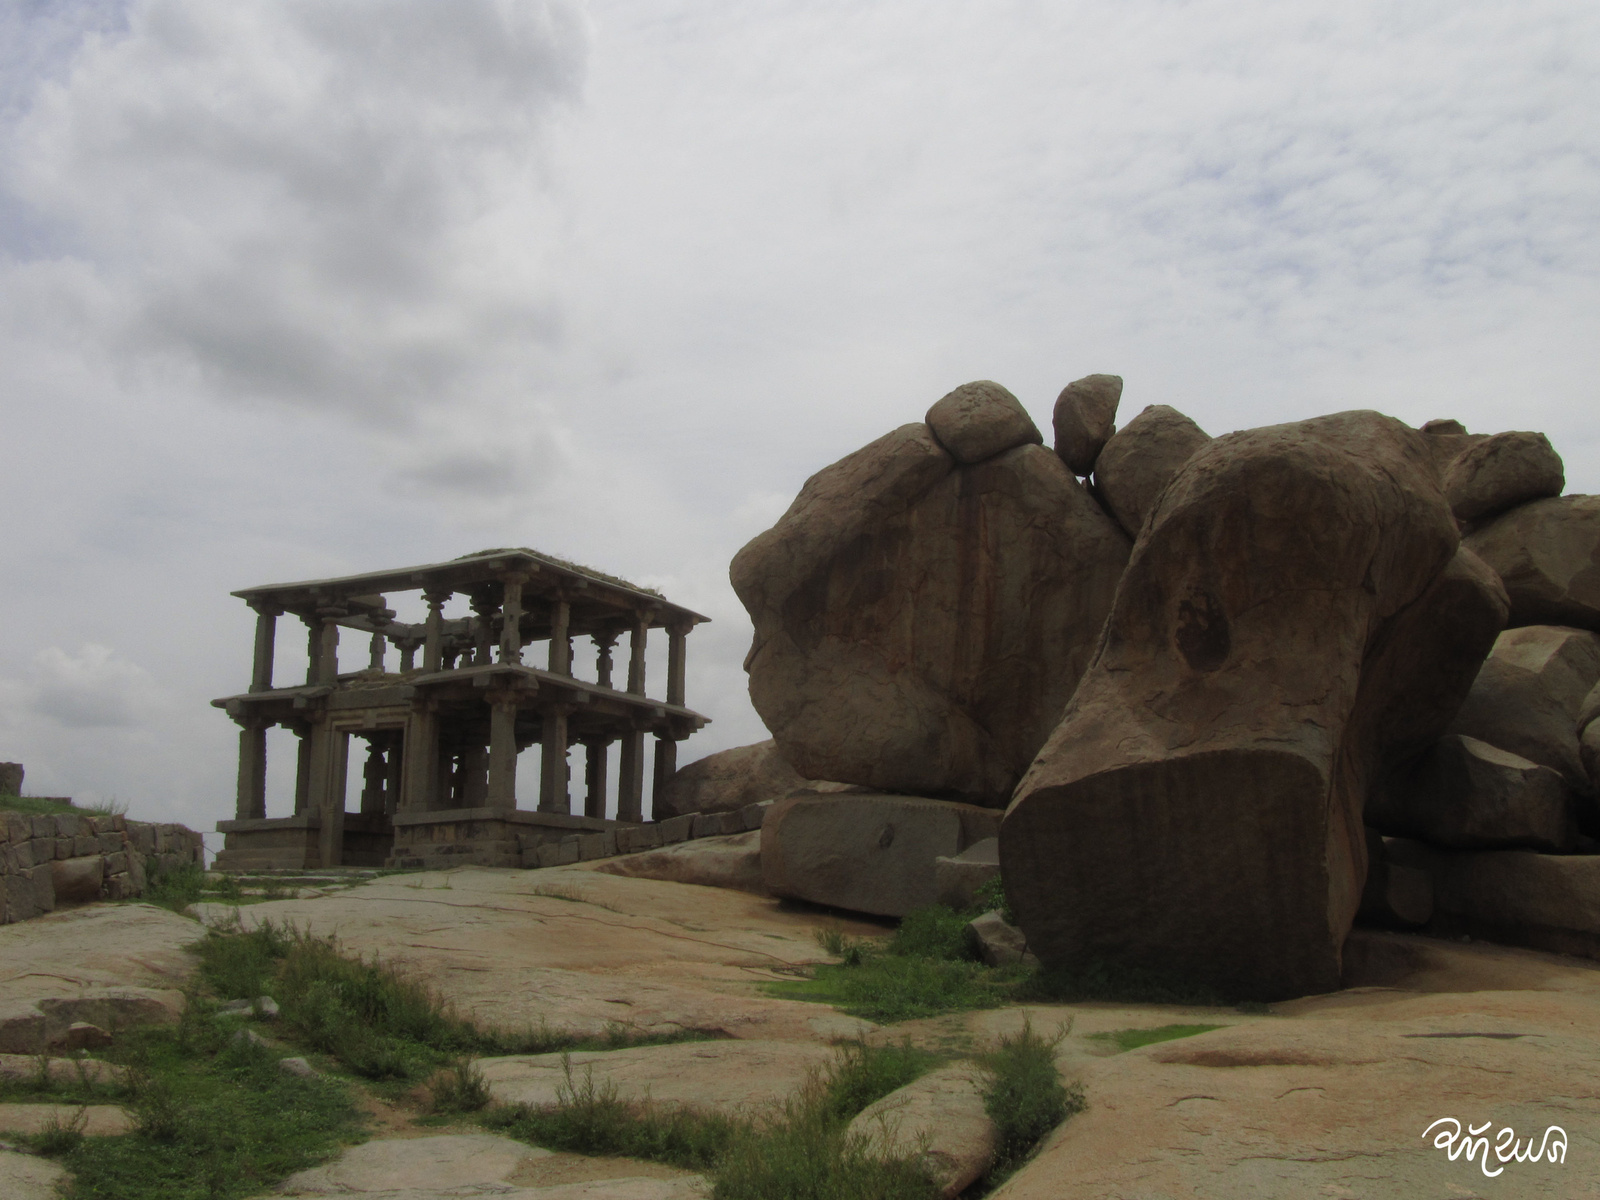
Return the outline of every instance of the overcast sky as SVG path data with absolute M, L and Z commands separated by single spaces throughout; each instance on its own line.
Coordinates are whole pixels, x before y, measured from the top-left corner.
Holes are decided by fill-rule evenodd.
M 1569 491 L 1600 491 L 1600 9 L 1589 0 L 1291 3 L 1256 0 L 917 0 L 129 0 L 0 0 L 0 501 L 5 517 L 0 623 L 0 758 L 25 762 L 29 792 L 124 801 L 134 815 L 208 828 L 231 814 L 236 728 L 207 702 L 248 684 L 253 618 L 231 589 L 434 560 L 489 546 L 530 544 L 648 584 L 715 619 L 690 639 L 689 701 L 716 722 L 681 748 L 683 759 L 766 736 L 744 696 L 748 624 L 726 581 L 729 558 L 780 514 L 807 475 L 924 410 L 958 383 L 990 377 L 1013 389 L 1044 429 L 1062 384 L 1093 371 L 1124 375 L 1123 421 L 1150 402 L 1176 405 L 1212 433 L 1369 406 L 1414 422 L 1451 415 L 1475 431 L 1543 429 L 1566 459 Z M 291 676 L 302 637 L 284 629 L 279 678 Z

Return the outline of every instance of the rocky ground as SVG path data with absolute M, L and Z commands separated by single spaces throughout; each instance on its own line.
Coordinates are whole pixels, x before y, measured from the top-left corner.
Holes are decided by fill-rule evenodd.
M 825 926 L 862 936 L 880 929 L 733 890 L 623 877 L 575 866 L 534 872 L 479 869 L 379 878 L 342 891 L 241 907 L 202 906 L 205 920 L 288 921 L 339 937 L 347 949 L 404 964 L 481 1023 L 592 1032 L 616 1023 L 639 1031 L 710 1030 L 726 1039 L 584 1054 L 580 1063 L 625 1093 L 710 1107 L 738 1107 L 782 1097 L 845 1036 L 911 1040 L 948 1053 L 976 1052 L 1030 1020 L 1036 1030 L 1066 1030 L 1057 1054 L 1063 1077 L 1081 1082 L 1088 1102 L 996 1196 L 1011 1200 L 1075 1197 L 1600 1197 L 1600 969 L 1581 960 L 1492 946 L 1359 931 L 1352 940 L 1346 989 L 1258 1010 L 1095 1004 L 959 1013 L 882 1029 L 816 1005 L 767 998 L 760 985 L 823 957 L 814 933 Z M 287 1195 L 361 1194 L 418 1200 L 450 1194 L 673 1200 L 706 1194 L 700 1177 L 651 1164 L 550 1154 L 468 1127 L 424 1126 L 403 1106 L 373 1104 L 376 1140 L 283 1185 Z M 191 967 L 182 949 L 199 931 L 192 920 L 146 906 L 94 906 L 0 929 L 0 1003 L 14 1035 L 40 1020 L 119 1019 L 109 991 L 129 1005 L 171 1002 Z M 1443 1117 L 1528 1138 L 1558 1124 L 1569 1142 L 1565 1162 L 1507 1162 L 1498 1176 L 1434 1146 L 1427 1126 Z M 493 1091 L 503 1099 L 542 1099 L 559 1069 L 548 1055 L 484 1061 Z M 44 1160 L 0 1151 L 0 1193 L 19 1199 L 50 1196 L 60 1171 Z M 1126 1051 L 1112 1034 L 1182 1024 L 1220 1028 Z M 23 1132 L 42 1116 L 0 1110 L 0 1128 Z M 933 1096 L 922 1098 L 938 1129 L 956 1129 Z M 945 1074 L 953 1095 L 972 1083 L 959 1069 Z

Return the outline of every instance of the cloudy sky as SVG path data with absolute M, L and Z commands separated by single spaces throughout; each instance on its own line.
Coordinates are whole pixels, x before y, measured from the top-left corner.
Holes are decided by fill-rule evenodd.
M 487 546 L 530 544 L 645 582 L 716 619 L 691 639 L 690 701 L 716 723 L 683 748 L 684 758 L 764 737 L 739 671 L 750 629 L 725 580 L 731 554 L 779 515 L 806 476 L 978 377 L 1006 383 L 1044 426 L 1060 386 L 1091 371 L 1125 376 L 1124 418 L 1151 402 L 1176 405 L 1211 433 L 1369 406 L 1413 422 L 1453 415 L 1474 430 L 1544 429 L 1566 458 L 1569 491 L 1600 491 L 1600 83 L 1600 8 L 1585 0 L 1268 3 L 1263 0 L 804 0 L 0 0 L 0 498 L 5 518 L 0 610 L 0 757 L 26 763 L 29 792 L 124 801 L 134 814 L 207 828 L 231 811 L 236 731 L 207 701 L 247 684 L 252 621 L 233 588 L 435 560 Z

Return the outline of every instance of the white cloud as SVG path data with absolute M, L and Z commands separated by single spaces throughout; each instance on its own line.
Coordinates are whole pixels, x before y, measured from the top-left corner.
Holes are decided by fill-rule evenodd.
M 32 713 L 71 728 L 128 727 L 158 720 L 167 699 L 144 668 L 121 657 L 109 647 L 88 642 L 72 653 L 51 645 L 36 654 L 24 701 Z

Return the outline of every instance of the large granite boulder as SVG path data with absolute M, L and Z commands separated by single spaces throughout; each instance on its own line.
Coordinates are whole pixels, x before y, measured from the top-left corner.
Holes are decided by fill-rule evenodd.
M 794 796 L 771 807 L 761 829 L 761 862 L 765 886 L 772 894 L 862 913 L 898 917 L 938 901 L 936 859 L 956 856 L 972 844 L 997 836 L 1001 814 L 993 809 L 900 795 L 852 795 L 844 796 Z
M 1389 835 L 1418 838 L 1440 846 L 1477 849 L 1529 848 L 1557 852 L 1570 851 L 1577 843 L 1576 813 L 1570 788 L 1559 772 L 1472 737 L 1454 734 L 1441 738 L 1430 753 L 1406 769 L 1392 774 L 1369 800 L 1366 810 L 1367 823 Z
M 1095 462 L 1094 484 L 1102 502 L 1130 536 L 1137 536 L 1145 518 L 1170 481 L 1195 452 L 1211 440 L 1192 420 L 1169 406 L 1157 405 L 1148 407 L 1108 440 Z
M 1459 421 L 1452 419 L 1436 419 L 1426 422 L 1420 429 L 1427 436 L 1427 445 L 1438 477 L 1442 484 L 1455 460 L 1471 446 L 1485 439 L 1486 435 L 1474 435 L 1469 433 Z
M 660 821 L 687 814 L 737 811 L 750 805 L 782 798 L 801 789 L 824 794 L 848 790 L 851 785 L 803 779 L 778 751 L 775 742 L 770 740 L 720 751 L 685 765 L 668 778 L 654 797 L 653 820 Z
M 1122 377 L 1096 373 L 1072 382 L 1059 394 L 1053 409 L 1054 446 L 1058 455 L 1076 476 L 1087 476 L 1093 471 L 1100 452 L 1115 431 L 1115 419 L 1123 387 Z
M 1457 518 L 1463 522 L 1474 522 L 1535 499 L 1559 496 L 1565 485 L 1564 465 L 1544 434 L 1532 432 L 1505 432 L 1488 437 L 1472 445 L 1452 461 L 1444 481 L 1445 494 Z
M 975 464 L 1018 446 L 1043 443 L 1042 435 L 1017 398 L 1002 386 L 991 381 L 976 381 L 957 388 L 935 403 L 927 412 L 925 421 L 938 442 L 961 464 Z
M 803 777 L 861 784 L 880 791 L 939 796 L 1001 807 L 1049 734 L 1093 651 L 1131 544 L 1055 454 L 1039 445 L 1023 444 L 975 465 L 958 466 L 925 424 L 904 426 L 813 476 L 776 526 L 746 545 L 732 561 L 731 579 L 755 626 L 747 663 L 752 701 L 784 756 Z
M 1600 495 L 1569 495 L 1538 500 L 1516 507 L 1469 533 L 1466 543 L 1502 577 L 1512 604 L 1510 625 L 1566 625 L 1600 631 Z
M 1417 661 L 1410 646 L 1441 624 L 1436 605 L 1457 603 L 1468 569 L 1449 588 L 1437 585 L 1457 552 L 1458 536 L 1422 434 L 1378 413 L 1358 412 L 1227 435 L 1200 449 L 1174 478 L 1142 529 L 1096 657 L 1008 810 L 1001 832 L 1002 877 L 1030 946 L 1047 965 L 1107 960 L 1203 982 L 1235 995 L 1273 998 L 1338 988 L 1341 948 L 1359 901 L 1367 867 L 1361 811 L 1370 783 L 1437 729 L 1406 717 L 1418 699 L 1471 675 L 1460 663 Z
M 1506 630 L 1496 641 L 1458 714 L 1450 725 L 1450 732 L 1473 737 L 1559 772 L 1570 787 L 1583 794 L 1591 790 L 1579 751 L 1578 719 L 1586 696 L 1600 679 L 1600 636 L 1585 630 L 1556 626 L 1530 626 Z

